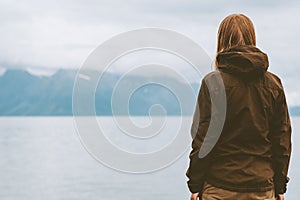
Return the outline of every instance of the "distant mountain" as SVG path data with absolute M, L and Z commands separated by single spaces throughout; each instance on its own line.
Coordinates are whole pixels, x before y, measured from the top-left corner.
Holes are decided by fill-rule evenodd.
M 295 107 L 290 107 L 289 110 L 290 115 L 293 116 L 300 116 L 300 106 L 293 106 Z
M 0 116 L 72 116 L 72 98 L 73 86 L 77 72 L 74 70 L 60 70 L 51 76 L 34 76 L 24 70 L 7 70 L 5 74 L 0 77 Z M 181 112 L 179 103 L 174 94 L 169 90 L 160 85 L 150 84 L 150 85 L 142 87 L 133 93 L 129 101 L 129 113 L 132 115 L 148 115 L 150 107 L 156 104 L 161 104 L 168 115 L 180 115 Z M 97 115 L 112 115 L 111 102 L 112 91 L 120 78 L 120 74 L 104 73 L 95 93 L 95 110 Z M 170 77 L 156 77 L 166 79 L 167 82 L 176 86 L 183 96 L 188 85 L 181 83 Z M 139 83 L 148 77 L 136 76 L 127 76 L 122 84 L 134 84 Z M 193 113 L 195 103 L 195 99 L 185 99 L 189 108 L 185 110 L 184 115 L 189 115 Z M 116 104 L 123 106 L 125 103 L 121 93 L 121 98 L 116 99 Z M 114 111 L 114 114 L 121 115 L 127 114 L 122 109 Z M 195 94 L 199 90 L 199 84 L 192 84 Z M 82 96 L 84 102 L 84 93 Z M 153 80 L 153 78 L 147 78 Z
M 7 70 L 0 78 L 0 116 L 72 116 L 72 97 L 73 87 L 77 71 L 75 70 L 60 70 L 51 76 L 34 76 L 24 70 Z M 128 112 L 132 115 L 148 115 L 149 110 L 153 105 L 160 104 L 165 110 L 166 114 L 171 115 L 181 115 L 181 108 L 177 98 L 169 89 L 157 84 L 150 84 L 139 88 L 133 92 L 129 101 Z M 95 92 L 95 111 L 97 115 L 112 115 L 112 111 L 111 102 L 113 90 L 121 77 L 120 74 L 108 73 L 104 73 Z M 175 95 L 186 96 L 186 89 L 191 87 L 171 77 L 163 76 L 151 77 L 143 76 L 131 76 L 124 77 L 122 84 L 129 86 L 137 84 L 147 80 L 155 83 L 162 79 L 174 87 L 176 87 L 180 93 Z M 194 111 L 196 97 L 192 98 L 187 97 L 184 99 L 186 106 L 182 114 L 185 115 L 192 115 Z M 126 106 L 126 91 L 121 91 L 118 98 L 114 99 L 118 107 Z M 300 106 L 298 107 L 290 107 L 290 114 L 294 116 L 300 116 Z M 126 115 L 125 109 L 116 109 L 113 114 L 120 115 Z M 191 85 L 196 95 L 200 87 L 198 83 L 192 83 Z M 82 96 L 82 101 L 85 101 L 84 90 Z M 156 113 L 154 108 L 154 114 L 161 114 L 160 112 Z

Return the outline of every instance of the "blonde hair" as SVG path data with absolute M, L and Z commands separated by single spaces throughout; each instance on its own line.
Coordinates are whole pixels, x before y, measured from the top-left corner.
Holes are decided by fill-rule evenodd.
M 242 14 L 234 14 L 227 16 L 221 23 L 218 31 L 217 46 L 217 54 L 231 47 L 239 45 L 249 45 L 256 46 L 256 39 L 254 26 L 251 20 L 246 16 Z M 218 65 L 217 60 L 215 60 L 215 64 L 217 68 Z

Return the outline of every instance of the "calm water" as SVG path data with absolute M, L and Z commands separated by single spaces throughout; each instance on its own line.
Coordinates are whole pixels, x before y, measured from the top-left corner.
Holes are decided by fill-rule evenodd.
M 0 118 L 0 199 L 3 200 L 64 200 L 68 199 L 73 200 L 120 200 L 133 200 L 137 199 L 150 200 L 156 199 L 161 200 L 180 200 L 189 199 L 189 193 L 186 186 L 186 181 L 185 172 L 188 166 L 188 156 L 189 150 L 176 162 L 172 165 L 162 170 L 155 172 L 141 175 L 121 173 L 104 166 L 93 159 L 85 150 L 81 144 L 74 127 L 73 118 L 69 117 L 15 118 L 12 117 L 8 118 Z M 300 160 L 296 157 L 300 151 L 299 144 L 300 118 L 293 118 L 293 152 L 291 166 L 289 175 L 291 178 L 286 199 L 291 200 L 295 200 L 299 199 L 300 189 Z M 120 135 L 117 131 L 109 118 L 103 118 L 99 120 L 107 120 L 107 129 L 110 133 L 111 140 L 118 143 L 125 148 L 131 148 L 132 151 L 142 149 L 138 145 L 122 141 Z M 171 128 L 162 133 L 167 137 L 161 137 L 160 142 L 154 142 L 160 145 L 169 140 L 173 133 Z M 158 146 L 152 145 L 153 149 Z

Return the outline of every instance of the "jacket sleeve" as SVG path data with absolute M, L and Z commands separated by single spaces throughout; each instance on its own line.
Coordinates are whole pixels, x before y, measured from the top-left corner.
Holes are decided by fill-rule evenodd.
M 272 145 L 272 156 L 273 168 L 275 173 L 274 177 L 275 195 L 282 194 L 286 192 L 287 182 L 288 184 L 289 179 L 287 175 L 288 171 L 289 164 L 291 152 L 291 125 L 285 95 L 283 89 L 279 91 L 278 97 L 275 101 L 275 105 L 274 115 L 272 119 L 271 124 L 270 138 Z
M 189 179 L 187 182 L 189 190 L 193 193 L 198 193 L 196 192 L 202 193 L 203 186 L 205 179 L 205 175 L 208 168 L 210 164 L 209 156 L 200 159 L 198 155 L 199 154 L 199 150 L 202 144 L 208 128 L 210 122 L 211 116 L 211 104 L 209 92 L 204 80 L 202 82 L 198 96 L 196 107 L 196 109 L 194 113 L 192 125 L 191 129 L 191 133 L 193 138 L 192 145 L 192 150 L 189 157 L 190 161 L 189 167 L 186 174 Z

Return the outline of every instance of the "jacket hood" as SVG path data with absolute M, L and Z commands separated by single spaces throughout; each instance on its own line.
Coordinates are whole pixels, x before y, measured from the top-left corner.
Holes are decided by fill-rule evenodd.
M 235 46 L 218 53 L 217 58 L 218 66 L 218 70 L 235 75 L 245 80 L 251 80 L 259 77 L 263 75 L 267 70 L 269 66 L 268 60 L 268 56 L 257 48 L 253 46 L 248 46 Z

